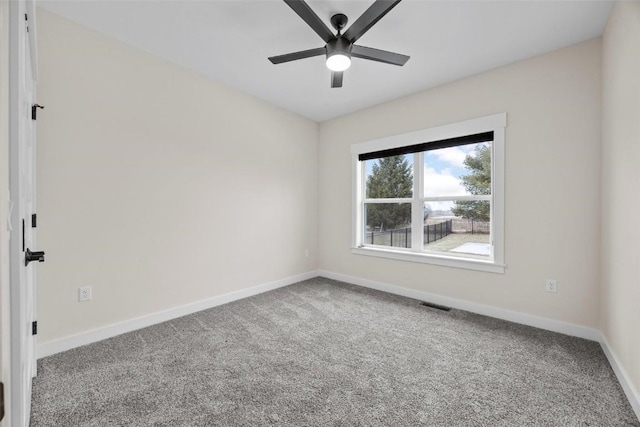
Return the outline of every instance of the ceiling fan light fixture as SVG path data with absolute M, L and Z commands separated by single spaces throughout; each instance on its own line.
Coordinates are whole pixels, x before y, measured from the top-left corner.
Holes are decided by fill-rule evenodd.
M 326 57 L 326 64 L 328 69 L 335 72 L 340 72 L 349 68 L 351 64 L 351 51 L 352 45 L 346 40 L 340 37 L 336 38 L 327 43 L 326 48 L 327 52 Z
M 333 55 L 327 57 L 326 64 L 327 68 L 332 71 L 339 72 L 343 71 L 349 68 L 351 64 L 351 60 L 350 57 L 342 53 L 336 53 Z

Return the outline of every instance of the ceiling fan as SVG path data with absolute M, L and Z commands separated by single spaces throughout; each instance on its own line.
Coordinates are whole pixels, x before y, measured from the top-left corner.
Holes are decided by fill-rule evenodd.
M 313 11 L 304 0 L 283 0 L 327 43 L 322 47 L 276 56 L 268 58 L 273 64 L 277 64 L 326 54 L 326 65 L 331 71 L 331 88 L 342 87 L 343 73 L 351 64 L 352 57 L 370 60 L 401 66 L 407 62 L 409 56 L 354 44 L 361 37 L 375 24 L 402 0 L 377 0 L 341 35 L 342 29 L 346 26 L 348 19 L 344 14 L 339 13 L 332 16 L 330 22 L 337 31 L 335 35 Z

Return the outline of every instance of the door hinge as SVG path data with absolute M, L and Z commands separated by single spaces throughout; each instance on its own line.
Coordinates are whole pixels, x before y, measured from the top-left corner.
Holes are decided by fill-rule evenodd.
M 37 321 L 33 321 L 32 324 L 32 335 L 37 335 Z
M 37 226 L 37 216 L 34 212 L 34 214 L 32 214 L 31 223 L 32 228 L 36 228 Z
M 34 104 L 32 107 L 32 120 L 36 120 L 37 116 L 37 108 L 44 109 L 45 107 L 38 104 Z

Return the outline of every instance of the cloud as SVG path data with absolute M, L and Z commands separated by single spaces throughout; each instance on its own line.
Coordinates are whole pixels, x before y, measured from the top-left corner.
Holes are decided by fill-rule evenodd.
M 457 168 L 464 168 L 464 161 L 467 155 L 474 155 L 475 151 L 478 146 L 490 146 L 490 143 L 479 143 L 477 144 L 471 144 L 434 150 L 426 153 L 427 156 L 433 156 L 437 161 L 446 162 Z
M 436 157 L 438 161 L 446 162 L 456 167 L 464 167 L 464 161 L 467 154 L 464 150 L 459 147 L 452 147 L 431 151 L 433 152 L 428 153 Z
M 439 172 L 430 167 L 424 167 L 425 196 L 429 197 L 442 196 L 459 196 L 468 194 L 458 177 L 454 177 L 448 169 L 443 170 Z

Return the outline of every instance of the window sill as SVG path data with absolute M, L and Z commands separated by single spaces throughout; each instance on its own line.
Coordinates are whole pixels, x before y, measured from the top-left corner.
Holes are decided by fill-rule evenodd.
M 351 249 L 352 254 L 371 256 L 398 260 L 404 261 L 431 264 L 449 267 L 487 272 L 504 274 L 505 265 L 496 263 L 492 261 L 488 261 L 437 255 L 394 250 L 369 247 L 356 247 Z

